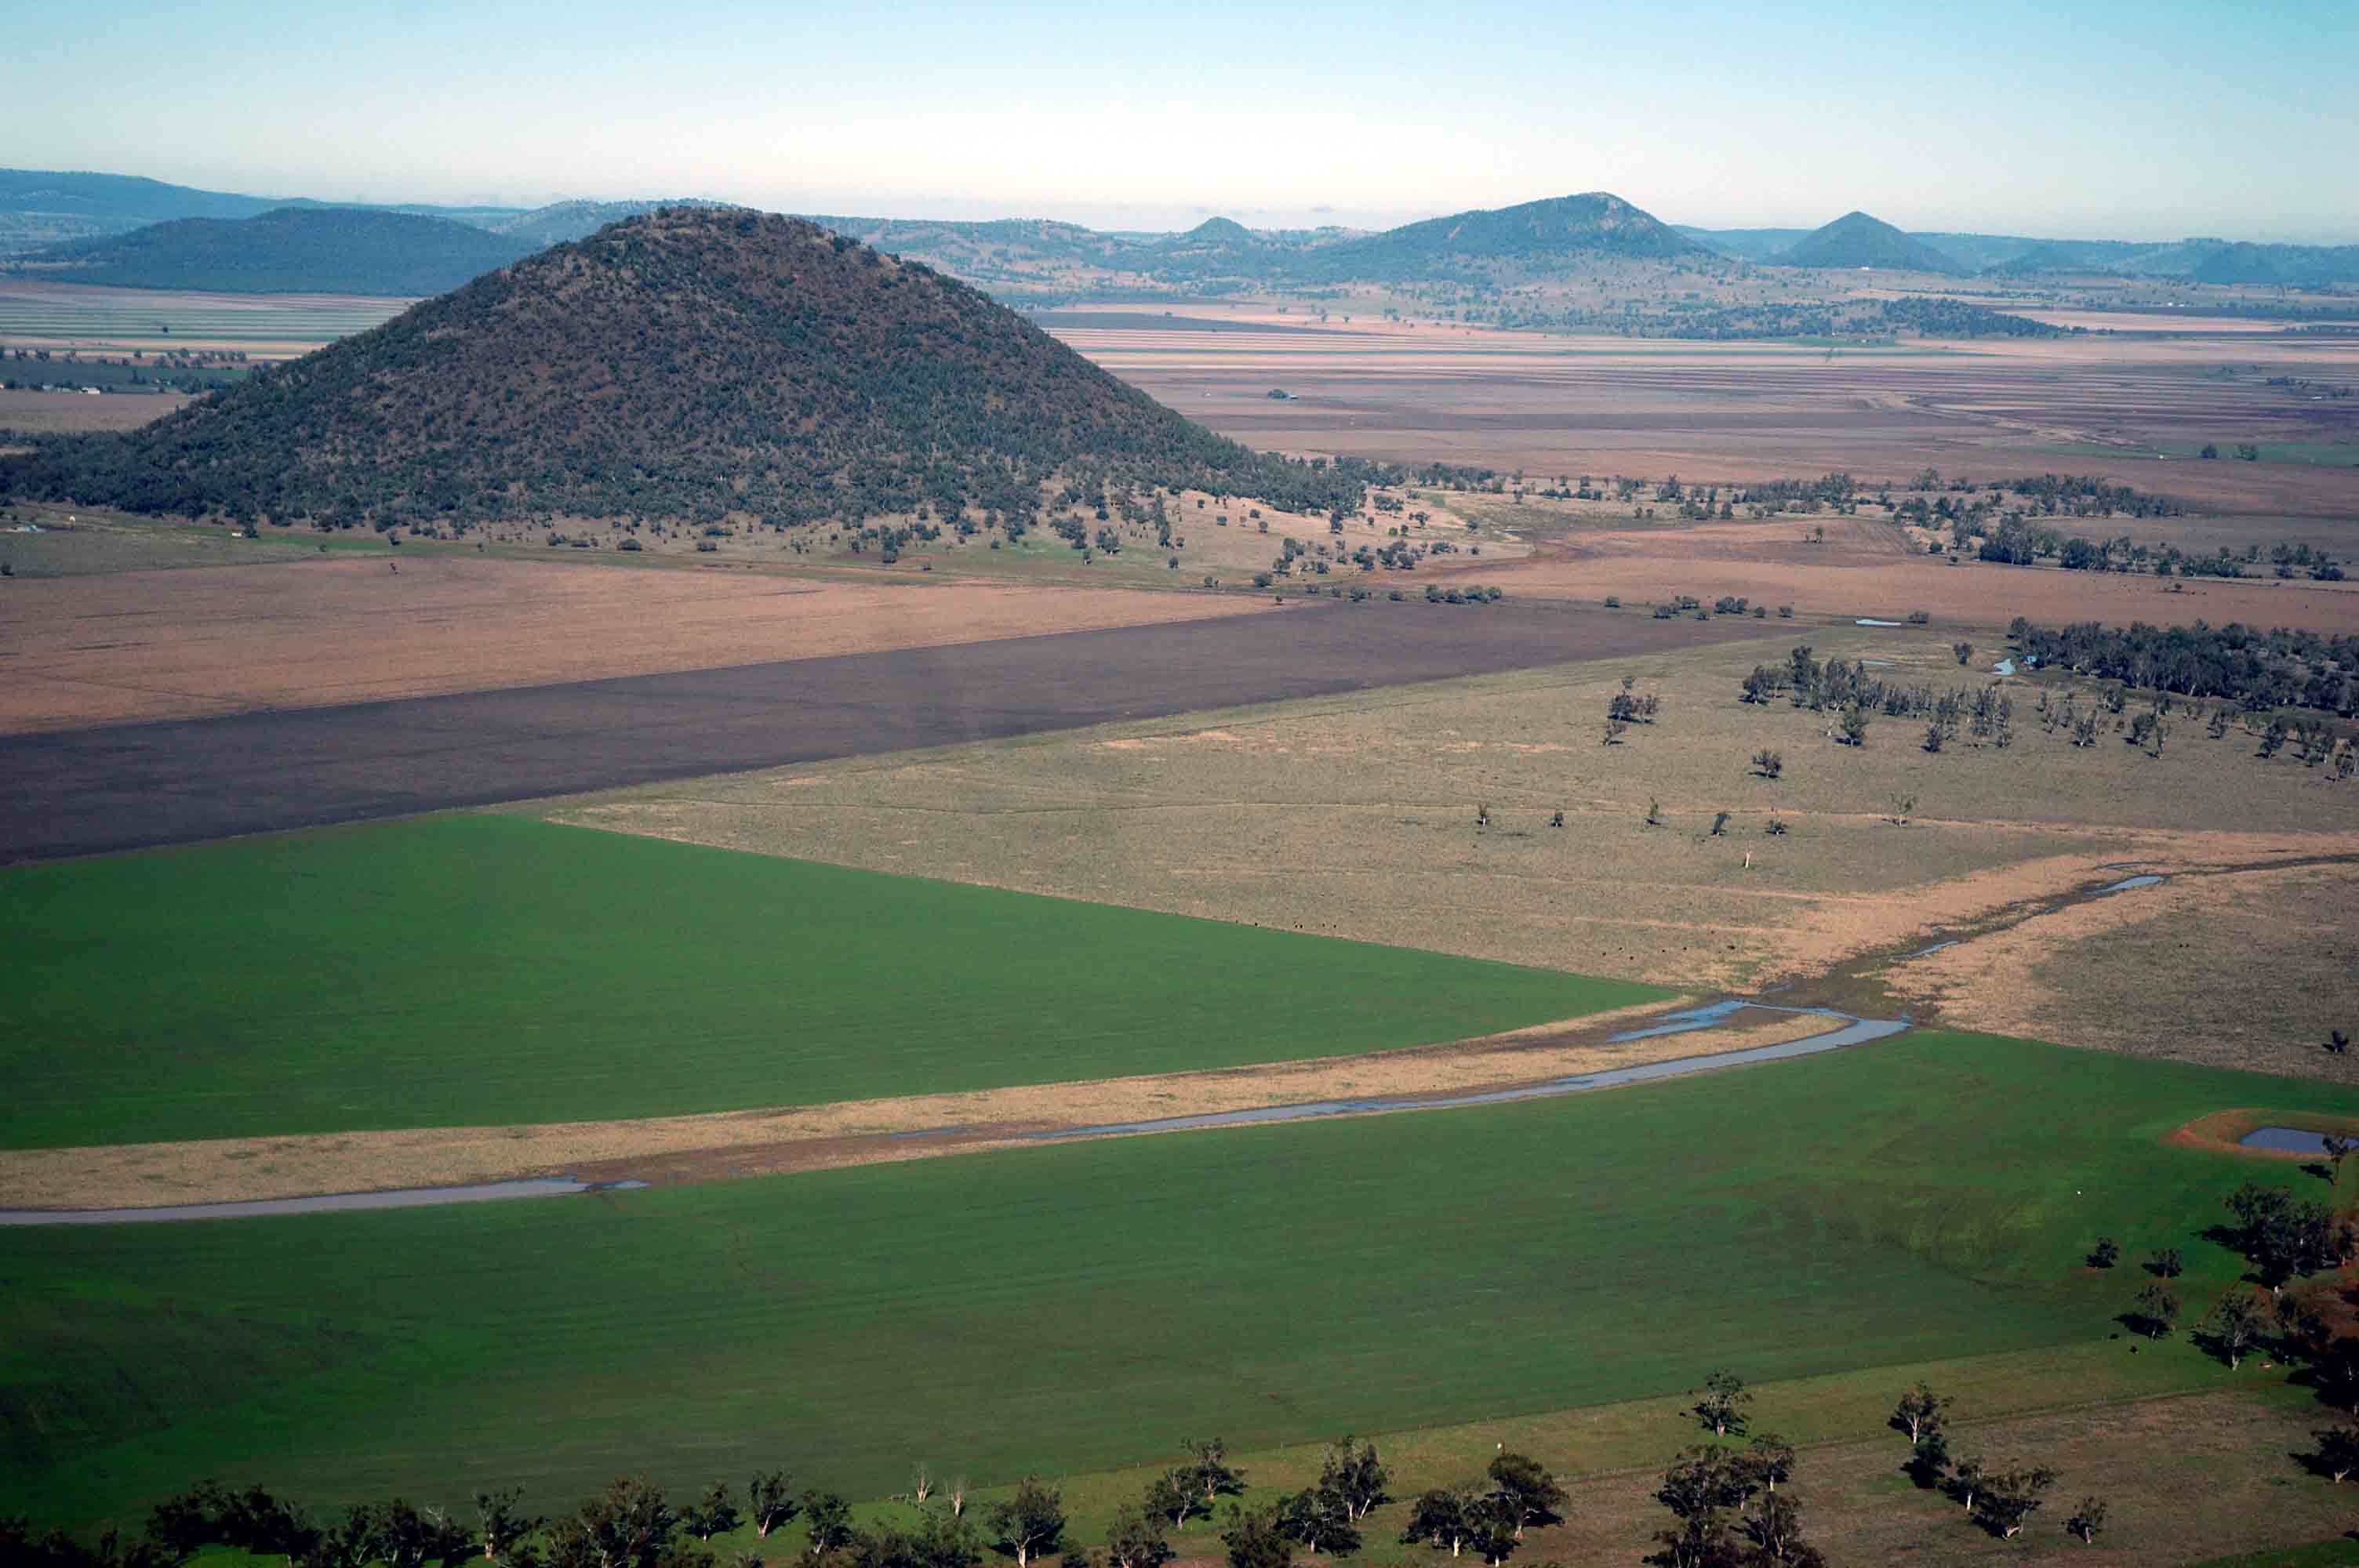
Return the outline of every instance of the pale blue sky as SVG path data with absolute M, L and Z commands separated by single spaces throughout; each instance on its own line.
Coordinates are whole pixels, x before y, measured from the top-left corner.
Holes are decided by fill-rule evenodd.
M 2263 239 L 2359 242 L 2359 4 L 2340 0 L 2245 4 L 1712 4 L 1242 5 L 1234 3 L 776 5 L 466 3 L 256 5 L 223 0 L 132 0 L 108 6 L 25 6 L 5 25 L 4 165 L 110 170 L 262 194 L 440 201 L 701 194 L 793 210 L 957 216 L 1044 215 L 1110 226 L 1173 227 L 1218 211 L 1254 223 L 1381 222 L 1596 189 L 1612 189 L 1668 220 L 1717 226 L 1810 226 L 1858 206 L 1908 227 L 2147 239 L 2209 233 Z

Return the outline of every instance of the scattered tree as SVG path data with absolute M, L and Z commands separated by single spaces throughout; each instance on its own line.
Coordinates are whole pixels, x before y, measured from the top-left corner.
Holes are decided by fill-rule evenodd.
M 709 1541 L 715 1534 L 726 1534 L 735 1530 L 741 1522 L 741 1516 L 734 1505 L 731 1490 L 726 1480 L 715 1479 L 697 1503 L 680 1510 L 679 1520 L 682 1529 L 701 1541 Z
M 1363 1541 L 1349 1508 L 1338 1494 L 1322 1487 L 1304 1489 L 1278 1502 L 1272 1517 L 1275 1529 L 1285 1538 L 1315 1557 L 1323 1551 L 1337 1557 L 1358 1552 Z
M 2251 1295 L 2241 1289 L 2233 1289 L 2223 1296 L 2204 1321 L 2201 1331 L 2211 1346 L 2234 1370 L 2259 1339 L 2264 1328 L 2264 1316 Z
M 1187 1476 L 1201 1510 L 1208 1513 L 1217 1498 L 1242 1494 L 1246 1481 L 1243 1472 L 1226 1463 L 1224 1440 L 1217 1438 L 1204 1442 L 1186 1441 L 1182 1445 L 1187 1456 L 1179 1471 Z
M 1135 1506 L 1125 1505 L 1116 1510 L 1109 1533 L 1105 1557 L 1112 1568 L 1160 1568 L 1174 1556 L 1158 1518 L 1151 1517 Z
M 1185 1471 L 1177 1468 L 1168 1471 L 1149 1483 L 1141 1505 L 1145 1512 L 1159 1520 L 1168 1519 L 1173 1530 L 1184 1530 L 1186 1521 L 1201 1510 L 1190 1479 Z
M 1028 1474 L 1017 1483 L 1013 1495 L 992 1509 L 988 1522 L 995 1547 L 1016 1559 L 1017 1568 L 1026 1568 L 1034 1556 L 1054 1550 L 1061 1538 L 1066 1523 L 1060 1490 Z
M 495 1563 L 506 1556 L 516 1545 L 539 1529 L 545 1520 L 524 1514 L 520 1505 L 522 1488 L 511 1487 L 500 1490 L 476 1492 L 474 1501 L 478 1518 L 477 1538 L 484 1560 Z
M 749 1481 L 747 1516 L 756 1528 L 757 1538 L 765 1539 L 776 1529 L 791 1520 L 800 1510 L 800 1505 L 790 1497 L 787 1474 L 781 1468 L 757 1473 Z
M 2317 1431 L 2312 1434 L 2319 1445 L 2318 1451 L 2311 1458 L 2311 1465 L 2318 1473 L 2327 1476 L 2331 1482 L 2340 1484 L 2359 1467 L 2359 1429 L 2344 1426 Z
M 1950 1494 L 1970 1516 L 1973 1513 L 1988 1475 L 1987 1469 L 1983 1460 L 1978 1457 L 1970 1456 L 1957 1462 L 1948 1487 Z
M 2114 1268 L 2120 1258 L 2120 1248 L 2112 1237 L 2100 1236 L 2085 1259 L 2090 1267 L 2103 1270 Z
M 1702 1425 L 1719 1437 L 1743 1433 L 1745 1422 L 1744 1407 L 1753 1400 L 1742 1377 L 1727 1369 L 1716 1369 L 1708 1375 L 1692 1411 Z
M 1704 1445 L 1685 1450 L 1666 1473 L 1656 1499 L 1672 1514 L 1675 1524 L 1654 1537 L 1662 1550 L 1646 1559 L 1660 1568 L 1718 1568 L 1731 1560 L 1733 1544 L 1727 1515 L 1743 1505 L 1748 1496 L 1744 1482 L 1733 1470 L 1729 1450 L 1717 1445 Z
M 1379 1459 L 1375 1443 L 1358 1444 L 1348 1434 L 1328 1446 L 1322 1464 L 1320 1483 L 1321 1489 L 1331 1490 L 1344 1500 L 1352 1519 L 1364 1519 L 1373 1509 L 1391 1499 L 1386 1490 L 1390 1476 Z
M 805 1494 L 801 1506 L 808 1539 L 806 1555 L 814 1562 L 853 1544 L 853 1536 L 849 1508 L 844 1499 L 836 1494 L 813 1490 Z
M 1912 1444 L 1919 1442 L 1927 1433 L 1940 1430 L 1943 1423 L 1943 1412 L 1951 1401 L 1947 1398 L 1935 1394 L 1925 1382 L 1919 1381 L 1900 1397 L 1888 1424 L 1895 1429 L 1905 1433 Z
M 1447 1548 L 1453 1558 L 1460 1557 L 1479 1531 L 1481 1509 L 1487 1493 L 1471 1481 L 1455 1487 L 1430 1488 L 1413 1498 L 1400 1540 L 1405 1543 L 1424 1542 L 1436 1549 Z
M 1494 1497 L 1510 1521 L 1513 1536 L 1519 1541 L 1527 1526 L 1560 1522 L 1559 1509 L 1566 1499 L 1566 1493 L 1542 1464 L 1528 1455 L 1503 1450 L 1495 1455 L 1486 1470 Z
M 2103 1500 L 2093 1496 L 2083 1498 L 2068 1519 L 2065 1527 L 2068 1533 L 2077 1537 L 2085 1544 L 2093 1544 L 2094 1538 L 2105 1526 L 2109 1506 Z
M 1249 1510 L 1233 1506 L 1229 1515 L 1229 1526 L 1222 1533 L 1230 1568 L 1291 1568 L 1292 1544 L 1277 1526 L 1275 1509 L 1265 1508 Z
M 1930 1427 L 1915 1441 L 1908 1459 L 1903 1467 L 1919 1487 L 1930 1490 L 1941 1485 L 1951 1462 L 1946 1434 L 1938 1427 Z
M 655 1568 L 665 1553 L 679 1522 L 661 1488 L 643 1480 L 619 1478 L 550 1528 L 546 1546 L 551 1563 L 587 1562 L 603 1568 Z
M 1752 768 L 1756 774 L 1766 779 L 1776 780 L 1781 776 L 1783 764 L 1781 752 L 1763 748 L 1756 752 L 1752 759 Z
M 2042 1506 L 2044 1493 L 2053 1485 L 2058 1476 L 2052 1469 L 2043 1466 L 2010 1471 L 1984 1477 L 1973 1508 L 1974 1516 L 1993 1533 L 2003 1539 L 2013 1539 L 2022 1530 L 2031 1515 Z
M 2137 1292 L 2133 1316 L 2135 1326 L 2152 1339 L 2158 1340 L 2171 1331 L 2180 1313 L 2181 1302 L 2177 1293 L 2158 1281 L 2151 1281 Z

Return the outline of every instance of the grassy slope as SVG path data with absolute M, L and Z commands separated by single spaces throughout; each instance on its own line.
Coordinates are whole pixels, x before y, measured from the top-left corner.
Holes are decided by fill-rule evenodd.
M 16 1325 L 0 1361 L 0 1506 L 84 1518 L 209 1472 L 259 1478 L 314 1499 L 397 1487 L 446 1499 L 498 1476 L 555 1499 L 628 1465 L 680 1482 L 776 1455 L 855 1496 L 889 1491 L 920 1455 L 995 1480 L 1027 1468 L 1096 1471 L 1154 1457 L 1180 1434 L 1217 1427 L 1242 1448 L 1644 1398 L 1684 1389 L 1723 1362 L 1764 1380 L 2102 1340 L 2140 1276 L 2083 1271 L 2078 1256 L 2101 1229 L 2136 1256 L 2161 1243 L 2188 1245 L 2195 1307 L 2235 1272 L 2228 1255 L 2192 1238 L 2251 1162 L 2160 1143 L 2169 1127 L 2224 1104 L 2359 1109 L 2359 1092 L 1973 1036 L 1930 1033 L 1854 1053 L 1587 1098 L 1427 1115 L 1125 1141 L 583 1199 L 290 1220 L 0 1233 L 0 1316 Z
M 0 941 L 43 957 L 14 984 L 0 1039 L 0 1145 L 26 1147 L 429 1125 L 509 1124 L 707 1111 L 1250 1064 L 1443 1042 L 1647 1000 L 1666 993 L 1632 984 L 484 816 L 456 816 L 0 871 Z

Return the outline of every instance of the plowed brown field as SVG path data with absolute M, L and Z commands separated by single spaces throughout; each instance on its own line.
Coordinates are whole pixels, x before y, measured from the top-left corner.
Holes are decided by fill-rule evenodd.
M 745 573 L 667 571 L 412 553 L 399 562 L 335 557 L 193 573 L 149 572 L 11 581 L 0 631 L 0 733 L 398 698 L 891 650 L 1261 612 L 1266 600 L 1105 589 L 1047 589 L 985 582 L 908 586 L 810 580 Z

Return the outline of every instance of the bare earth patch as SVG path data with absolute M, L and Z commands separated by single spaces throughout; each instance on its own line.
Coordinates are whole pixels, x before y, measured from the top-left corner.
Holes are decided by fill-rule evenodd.
M 0 431 L 42 434 L 129 430 L 182 407 L 191 398 L 181 394 L 102 395 L 93 396 L 78 391 L 0 390 Z
M 1680 1002 L 1645 1006 L 1446 1045 L 1276 1065 L 853 1102 L 816 1108 L 589 1123 L 428 1130 L 0 1152 L 0 1205 L 42 1208 L 143 1206 L 475 1183 L 538 1173 L 677 1181 L 904 1160 L 1004 1145 L 1031 1132 L 1341 1098 L 1410 1097 L 1501 1087 L 1658 1061 L 1719 1054 L 1825 1033 L 1831 1022 L 1818 1014 L 1746 1013 L 1726 1026 L 1613 1044 L 1606 1037 Z
M 335 556 L 195 573 L 150 572 L 11 581 L 0 633 L 0 733 L 357 702 L 968 643 L 1042 633 L 1257 613 L 1266 605 L 1237 597 L 1083 589 L 1049 590 L 987 582 L 894 585 L 811 580 L 758 573 L 647 569 L 554 561 L 542 563 L 413 553 L 398 561 Z

